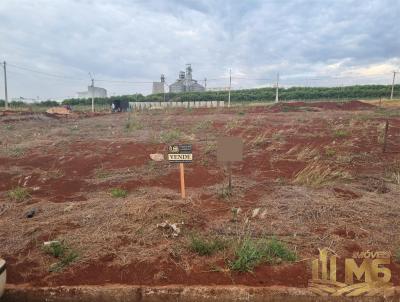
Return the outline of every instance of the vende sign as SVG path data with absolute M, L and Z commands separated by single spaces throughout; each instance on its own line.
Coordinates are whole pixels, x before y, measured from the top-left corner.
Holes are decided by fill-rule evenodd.
M 168 159 L 170 163 L 190 163 L 193 161 L 192 146 L 192 145 L 187 144 L 184 144 L 180 145 L 170 145 L 169 148 Z
M 168 154 L 168 160 L 171 162 L 177 163 L 182 162 L 186 163 L 191 162 L 192 162 L 193 158 L 193 155 L 191 154 Z

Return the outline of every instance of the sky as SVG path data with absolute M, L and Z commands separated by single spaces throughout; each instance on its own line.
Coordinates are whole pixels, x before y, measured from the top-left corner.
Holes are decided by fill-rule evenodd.
M 77 91 L 85 91 L 90 83 L 89 72 L 94 76 L 96 86 L 107 88 L 109 96 L 140 93 L 151 94 L 152 81 L 158 81 L 161 74 L 165 74 L 167 84 L 174 82 L 187 63 L 192 64 L 194 78 L 202 85 L 207 77 L 207 88 L 226 88 L 229 84 L 229 70 L 232 69 L 232 85 L 234 89 L 258 87 L 272 87 L 279 72 L 281 86 L 335 86 L 372 83 L 391 84 L 394 69 L 400 71 L 400 0 L 198 0 L 26 0 L 0 0 L 0 61 L 7 61 L 8 92 L 10 98 L 59 99 L 75 97 Z M 0 99 L 4 96 L 3 71 L 0 77 Z

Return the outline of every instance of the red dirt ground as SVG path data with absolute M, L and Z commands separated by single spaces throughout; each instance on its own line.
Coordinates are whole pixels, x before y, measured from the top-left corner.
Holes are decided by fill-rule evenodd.
M 8 282 L 15 284 L 26 283 L 37 286 L 121 283 L 151 285 L 183 284 L 190 285 L 239 284 L 255 286 L 280 285 L 306 287 L 310 276 L 309 258 L 317 256 L 316 249 L 327 245 L 345 257 L 357 250 L 373 249 L 394 251 L 398 245 L 397 202 L 400 191 L 387 176 L 387 170 L 399 161 L 400 121 L 398 117 L 383 117 L 374 112 L 375 106 L 356 101 L 344 103 L 326 102 L 305 103 L 301 102 L 217 110 L 203 108 L 190 111 L 179 109 L 163 113 L 145 113 L 134 116 L 145 126 L 132 132 L 125 130 L 126 114 L 95 116 L 89 119 L 47 120 L 8 120 L 12 113 L 2 114 L 8 117 L 0 123 L 11 124 L 18 130 L 0 129 L 7 145 L 0 154 L 0 214 L 3 206 L 7 209 L 0 217 L 0 241 L 5 243 L 0 255 L 8 261 Z M 301 261 L 293 264 L 261 265 L 251 273 L 228 272 L 226 263 L 233 255 L 219 255 L 203 258 L 187 250 L 186 236 L 191 232 L 232 236 L 238 227 L 232 220 L 231 207 L 241 207 L 243 222 L 256 207 L 265 212 L 265 218 L 250 218 L 250 236 L 274 235 L 297 250 Z M 149 153 L 165 153 L 167 143 L 151 136 L 172 129 L 179 129 L 185 136 L 182 141 L 191 141 L 194 147 L 195 163 L 186 165 L 186 183 L 189 199 L 184 203 L 179 203 L 179 170 L 174 164 L 150 162 Z M 233 165 L 234 196 L 225 199 L 220 193 L 226 182 L 225 171 L 216 161 L 214 142 L 217 135 L 233 135 L 243 138 L 245 148 L 244 161 Z M 81 260 L 59 273 L 50 273 L 47 268 L 55 260 L 41 251 L 42 242 L 59 238 L 65 239 L 81 252 Z M 351 179 L 339 179 L 316 188 L 296 181 L 296 176 L 312 163 L 351 174 Z M 184 235 L 175 239 L 166 237 L 154 226 L 165 220 L 184 221 Z M 10 202 L 6 192 L 18 186 L 28 188 L 31 196 L 26 202 Z M 384 153 L 378 141 L 381 125 L 386 119 L 390 120 L 388 152 Z M 115 187 L 127 189 L 130 195 L 124 200 L 111 200 L 108 191 Z M 40 211 L 34 219 L 27 220 L 23 214 L 32 207 L 38 207 Z M 12 144 L 26 148 L 21 156 L 8 155 Z M 393 282 L 399 284 L 400 266 L 392 263 Z M 337 137 L 335 129 L 350 129 L 347 137 Z M 363 120 L 358 117 L 364 113 L 370 115 Z M 206 119 L 211 123 L 207 126 L 200 124 Z M 325 150 L 335 150 L 331 155 Z

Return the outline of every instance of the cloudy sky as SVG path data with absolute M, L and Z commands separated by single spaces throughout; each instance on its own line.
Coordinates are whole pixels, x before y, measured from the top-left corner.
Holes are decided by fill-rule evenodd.
M 191 63 L 194 71 L 194 76 L 202 85 L 205 77 L 209 78 L 207 87 L 226 87 L 228 83 L 227 77 L 231 67 L 234 88 L 271 86 L 279 71 L 282 85 L 343 85 L 357 83 L 391 83 L 391 71 L 400 69 L 400 1 L 392 0 L 174 0 L 0 0 L 0 61 L 7 60 L 8 68 L 9 95 L 13 97 L 40 98 L 63 98 L 75 96 L 77 91 L 83 91 L 90 82 L 88 73 L 93 72 L 97 85 L 106 88 L 110 95 L 117 94 L 150 93 L 151 86 L 150 82 L 158 79 L 161 73 L 165 73 L 168 83 L 172 83 L 187 63 Z M 3 76 L 1 76 L 0 97 L 3 98 Z

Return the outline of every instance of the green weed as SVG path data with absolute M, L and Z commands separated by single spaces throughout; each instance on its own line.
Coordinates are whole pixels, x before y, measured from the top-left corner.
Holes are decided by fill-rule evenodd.
M 235 251 L 235 259 L 229 262 L 229 269 L 242 272 L 247 272 L 251 271 L 258 265 L 262 263 L 278 263 L 282 261 L 295 261 L 297 258 L 295 253 L 287 248 L 284 244 L 279 241 L 275 239 L 270 240 L 260 239 L 262 240 L 257 240 L 249 238 L 245 238 L 244 240 L 239 243 Z
M 208 256 L 213 254 L 218 251 L 222 250 L 226 247 L 226 243 L 224 241 L 217 238 L 208 239 L 198 236 L 194 235 L 190 237 L 190 241 L 189 245 L 191 250 L 201 256 Z
M 124 189 L 118 188 L 114 188 L 110 190 L 110 193 L 113 198 L 124 198 L 128 196 L 128 191 Z
M 12 200 L 17 202 L 21 202 L 25 200 L 30 197 L 30 194 L 27 188 L 21 187 L 16 187 L 13 189 L 8 191 L 8 197 Z
M 53 242 L 49 245 L 44 247 L 43 250 L 45 253 L 50 255 L 60 260 L 56 263 L 52 264 L 50 268 L 49 269 L 50 272 L 58 272 L 62 270 L 62 269 L 78 259 L 79 255 L 74 251 L 69 248 L 64 242 L 60 242 L 56 241 L 57 242 Z

